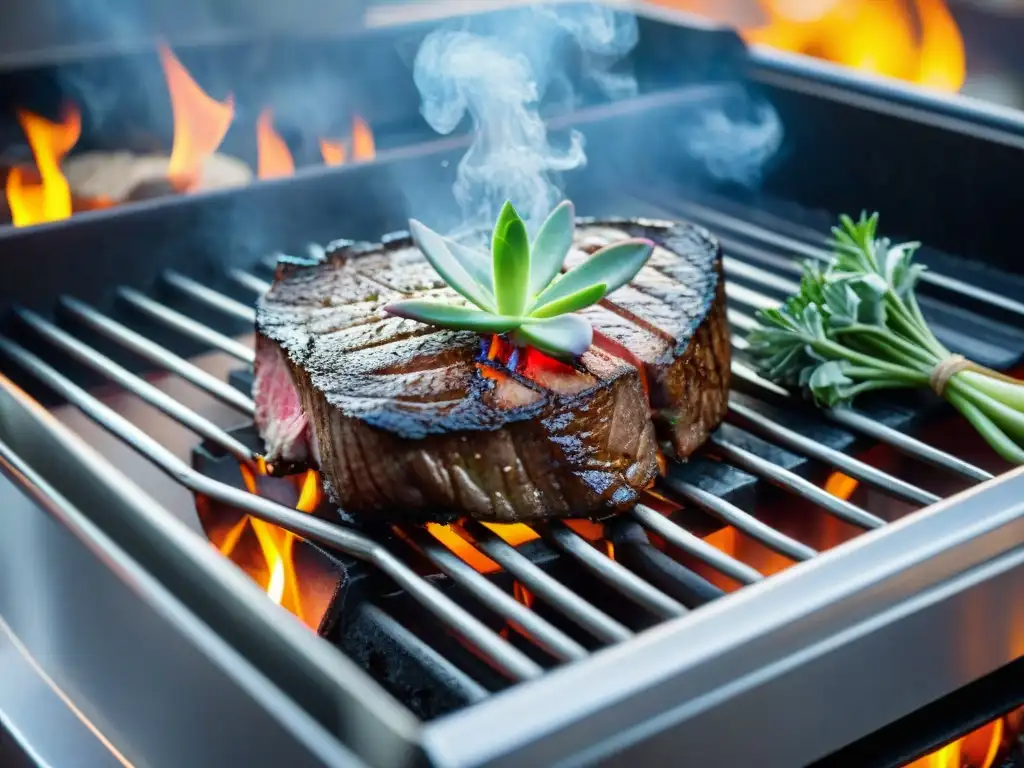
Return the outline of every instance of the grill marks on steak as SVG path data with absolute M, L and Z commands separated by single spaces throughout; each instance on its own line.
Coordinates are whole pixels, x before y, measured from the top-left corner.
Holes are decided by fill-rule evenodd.
M 659 244 L 649 261 L 632 282 L 584 313 L 590 317 L 596 332 L 627 352 L 629 361 L 643 366 L 654 420 L 660 437 L 670 443 L 677 458 L 686 458 L 702 444 L 723 419 L 728 407 L 731 353 L 726 314 L 725 289 L 719 247 L 704 230 L 694 227 L 676 226 L 667 238 L 654 238 Z M 604 227 L 585 230 L 579 248 L 570 254 L 566 267 L 574 266 L 602 246 L 635 235 L 637 227 Z
M 256 375 L 257 423 L 267 443 L 268 460 L 296 464 L 304 456 L 320 465 L 328 492 L 346 511 L 438 520 L 463 515 L 501 522 L 613 512 L 628 507 L 656 475 L 658 456 L 654 425 L 680 456 L 689 455 L 725 415 L 729 352 L 717 244 L 702 230 L 682 225 L 624 223 L 609 227 L 580 227 L 578 245 L 642 234 L 662 244 L 636 281 L 587 311 L 599 340 L 575 365 L 505 367 L 501 359 L 488 360 L 478 334 L 440 330 L 382 313 L 383 304 L 402 295 L 453 295 L 406 238 L 377 247 L 345 245 L 315 267 L 281 267 L 278 281 L 259 305 Z M 283 376 L 292 381 L 306 421 L 300 441 L 294 405 L 277 387 Z M 588 257 L 582 249 L 572 259 Z

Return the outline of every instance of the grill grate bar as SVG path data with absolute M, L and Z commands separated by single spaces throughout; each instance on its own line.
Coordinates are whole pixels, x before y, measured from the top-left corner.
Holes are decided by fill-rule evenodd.
M 230 406 L 251 416 L 256 412 L 253 401 L 228 384 L 128 327 L 106 316 L 84 303 L 69 297 L 61 297 L 61 304 L 71 315 L 96 331 L 145 358 L 159 367 L 171 371 Z
M 756 309 L 761 309 L 778 307 L 781 302 L 767 295 L 755 290 L 739 284 L 731 282 L 726 282 L 726 294 L 730 301 L 736 301 L 749 307 Z
M 626 597 L 663 619 L 673 618 L 688 613 L 687 608 L 616 561 L 602 554 L 577 533 L 560 521 L 536 524 L 533 528 L 559 549 L 574 559 L 599 579 Z
M 628 639 L 634 635 L 628 628 L 613 619 L 551 576 L 491 530 L 475 520 L 466 520 L 459 526 L 452 526 L 455 531 L 512 575 L 538 598 L 557 608 L 568 618 L 602 642 L 617 643 Z
M 727 308 L 727 318 L 729 323 L 739 329 L 748 332 L 756 328 L 760 325 L 753 316 L 742 313 L 732 308 Z M 745 339 L 738 339 L 738 337 L 734 337 L 733 342 L 733 346 L 738 349 L 745 349 L 749 346 Z M 737 340 L 743 343 L 738 345 Z
M 679 202 L 679 208 L 688 216 L 706 225 L 710 225 L 775 246 L 788 253 L 796 253 L 822 262 L 831 261 L 831 254 L 824 246 L 826 241 L 823 235 L 820 245 L 812 245 L 757 225 L 691 202 Z M 1014 314 L 1024 318 L 1024 302 L 991 291 L 947 275 L 930 270 L 921 275 L 922 282 L 929 283 Z
M 781 425 L 759 412 L 736 401 L 736 397 L 730 397 L 730 420 L 749 430 L 767 437 L 776 443 L 840 470 L 851 477 L 865 482 L 887 493 L 921 505 L 928 505 L 939 501 L 940 497 L 874 467 L 849 455 L 806 437 Z
M 710 493 L 692 484 L 668 477 L 665 483 L 674 493 L 713 515 L 775 551 L 795 561 L 809 560 L 817 554 L 816 550 L 776 530 L 733 504 Z
M 489 580 L 422 529 L 412 526 L 396 528 L 400 535 L 408 539 L 436 566 L 457 584 L 468 591 L 483 604 L 507 621 L 520 632 L 530 638 L 540 647 L 561 661 L 570 661 L 585 658 L 588 654 L 585 648 Z
M 257 454 L 209 420 L 179 402 L 145 380 L 129 371 L 62 329 L 46 320 L 31 310 L 16 309 L 15 313 L 19 319 L 44 338 L 80 362 L 120 385 L 197 434 L 215 443 L 238 460 L 250 464 L 256 460 Z
M 163 278 L 169 285 L 200 302 L 250 324 L 255 324 L 255 309 L 227 296 L 173 270 L 168 270 L 163 273 Z
M 228 276 L 233 280 L 243 287 L 259 295 L 266 293 L 272 287 L 271 283 L 249 272 L 236 268 L 228 270 Z
M 687 609 L 624 567 L 599 554 L 581 539 L 578 541 L 586 546 L 587 552 L 582 551 L 573 538 L 577 535 L 566 527 L 565 532 L 558 532 L 558 543 L 560 547 L 567 547 L 571 554 L 602 580 L 613 582 L 617 589 L 641 605 L 662 616 L 680 615 L 675 611 Z M 115 339 L 125 334 L 133 334 L 146 341 L 159 349 L 163 348 L 91 309 L 90 311 L 105 321 L 104 326 L 109 329 Z M 254 413 L 255 407 L 252 401 L 245 398 Z M 224 384 L 216 379 L 212 380 L 218 384 Z M 600 560 L 606 561 L 609 565 L 601 564 Z M 200 388 L 205 388 L 204 384 L 199 384 Z M 595 561 L 590 555 L 599 558 Z M 679 529 L 679 534 L 686 533 Z
M 961 459 L 884 424 L 851 408 L 844 407 L 829 409 L 818 409 L 822 416 L 863 435 L 867 436 L 920 460 L 955 473 L 971 480 L 984 481 L 992 478 L 991 474 Z M 731 369 L 733 376 L 755 386 L 762 392 L 791 403 L 797 400 L 789 391 L 765 379 L 747 365 L 734 360 Z M 746 341 L 734 336 L 731 343 L 739 349 Z
M 710 440 L 713 450 L 728 461 L 745 470 L 808 499 L 836 517 L 864 529 L 871 529 L 883 526 L 884 520 L 846 501 L 832 495 L 798 475 L 732 443 L 717 435 L 713 435 Z
M 763 579 L 763 575 L 751 567 L 729 556 L 673 522 L 663 515 L 643 504 L 636 504 L 630 514 L 644 527 L 659 535 L 683 551 L 701 560 L 727 576 L 743 584 L 751 584 Z
M 0 336 L 0 351 L 52 388 L 98 424 L 144 456 L 177 482 L 192 491 L 233 506 L 257 518 L 337 549 L 353 557 L 370 562 L 390 577 L 411 596 L 452 629 L 474 644 L 499 669 L 515 680 L 531 679 L 542 674 L 542 668 L 413 571 L 378 543 L 358 533 L 214 480 L 191 468 L 149 435 L 118 414 L 34 355 L 5 337 Z
M 255 360 L 255 354 L 252 348 L 193 319 L 130 288 L 123 287 L 118 290 L 119 297 L 144 314 L 191 338 L 228 354 L 243 362 L 252 365 Z

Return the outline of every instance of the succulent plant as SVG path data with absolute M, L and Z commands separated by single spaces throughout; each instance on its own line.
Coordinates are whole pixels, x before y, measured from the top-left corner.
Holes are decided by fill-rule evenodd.
M 464 306 L 430 299 L 401 300 L 387 305 L 386 312 L 444 328 L 506 335 L 515 346 L 529 346 L 561 359 L 580 356 L 592 343 L 593 328 L 586 319 L 574 313 L 597 302 L 632 279 L 650 257 L 655 244 L 643 239 L 625 239 L 598 250 L 581 264 L 563 273 L 562 266 L 572 244 L 575 221 L 573 204 L 566 200 L 552 211 L 530 243 L 524 223 L 510 202 L 504 204 L 494 228 L 490 256 L 445 238 L 415 220 L 410 220 L 410 231 L 415 242 L 445 283 L 468 301 Z

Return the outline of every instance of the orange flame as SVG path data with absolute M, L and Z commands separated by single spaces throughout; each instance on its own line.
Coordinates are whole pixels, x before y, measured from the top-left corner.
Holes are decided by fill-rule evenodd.
M 375 143 L 373 134 L 367 123 L 361 117 L 355 116 L 353 123 L 352 131 L 353 159 L 356 161 L 364 161 L 373 159 L 375 156 Z
M 1007 731 L 1013 736 L 1013 713 L 988 723 L 955 741 L 908 764 L 905 768 L 984 768 L 993 768 L 1002 749 Z
M 295 168 L 294 161 L 288 146 L 279 134 L 274 130 L 272 110 L 266 107 L 261 113 L 256 125 L 257 163 L 257 174 L 260 179 L 278 178 L 293 175 Z
M 740 32 L 747 42 L 805 54 L 861 70 L 900 79 L 945 92 L 957 92 L 963 84 L 966 74 L 964 43 L 959 27 L 944 0 L 756 0 L 764 22 L 756 26 L 736 17 L 723 16 L 723 8 L 736 8 L 736 4 L 715 3 L 710 0 L 654 0 L 662 5 L 712 17 L 741 27 Z
M 352 153 L 351 151 L 352 160 L 359 162 L 371 160 L 375 158 L 375 140 L 372 130 L 363 118 L 357 116 L 353 118 L 351 143 Z M 331 167 L 344 164 L 348 158 L 348 152 L 346 142 L 322 138 L 318 141 L 323 162 Z
M 336 142 L 325 139 L 320 139 L 319 144 L 321 155 L 325 164 L 331 166 L 335 166 L 344 164 L 346 157 L 346 148 L 344 142 Z
M 226 556 L 230 556 L 244 530 L 246 523 L 250 524 L 256 536 L 267 567 L 267 582 L 264 588 L 271 600 L 288 610 L 300 619 L 304 620 L 300 588 L 294 565 L 293 549 L 296 536 L 291 532 L 247 515 L 227 535 L 220 548 Z M 307 513 L 312 512 L 319 506 L 322 496 L 318 473 L 309 469 L 302 478 L 297 502 L 294 508 Z M 242 465 L 241 469 L 244 482 L 250 493 L 258 493 L 255 476 L 250 468 Z M 261 458 L 256 466 L 260 474 L 265 474 L 265 466 Z
M 963 84 L 966 73 L 964 45 L 960 31 L 944 0 L 758 0 L 769 21 L 765 25 L 741 31 L 747 41 L 815 56 L 857 69 L 901 79 L 942 91 L 957 92 Z
M 171 102 L 173 118 L 173 144 L 168 170 L 168 179 L 181 191 L 190 191 L 198 184 L 203 164 L 220 146 L 234 117 L 233 97 L 229 94 L 223 102 L 219 102 L 205 93 L 166 45 L 160 44 L 159 53 L 166 80 Z
M 6 194 L 14 226 L 21 227 L 68 218 L 72 212 L 71 190 L 60 168 L 61 159 L 77 144 L 81 131 L 81 115 L 77 109 L 67 108 L 61 122 L 52 122 L 28 111 L 18 110 L 17 116 L 31 148 L 35 159 L 39 180 L 35 181 L 29 178 L 25 169 L 18 167 L 10 169 L 6 183 Z

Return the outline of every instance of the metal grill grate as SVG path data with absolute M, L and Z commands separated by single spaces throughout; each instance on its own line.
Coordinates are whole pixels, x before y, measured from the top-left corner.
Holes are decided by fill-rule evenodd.
M 220 482 L 192 468 L 161 444 L 47 362 L 34 348 L 0 336 L 0 351 L 186 488 L 377 567 L 513 682 L 538 677 L 546 668 L 439 589 L 381 543 L 343 524 L 334 524 Z M 746 223 L 704 208 L 692 207 L 692 216 L 725 231 L 727 290 L 734 348 L 741 352 L 753 320 L 752 310 L 778 303 L 770 292 L 787 292 L 796 287 L 789 276 L 797 264 L 730 237 L 730 233 L 747 234 L 811 257 L 821 250 L 765 229 L 744 229 Z M 401 534 L 440 571 L 545 653 L 556 664 L 585 658 L 588 648 L 473 568 L 422 527 L 404 525 Z M 16 310 L 17 318 L 43 342 L 112 381 L 244 464 L 254 466 L 259 457 L 236 437 L 98 351 L 73 333 L 32 311 Z M 543 603 L 592 638 L 596 647 L 623 642 L 635 632 L 550 574 L 488 528 L 470 520 L 456 530 L 467 543 L 498 564 Z M 918 507 L 935 503 L 940 496 L 798 432 L 733 394 L 728 422 L 777 446 L 825 464 L 896 499 Z M 61 297 L 60 306 L 75 328 L 88 329 L 193 384 L 248 418 L 254 413 L 254 402 L 237 389 L 123 323 L 72 297 Z M 598 549 L 562 521 L 532 526 L 546 542 L 627 600 L 661 620 L 683 616 L 689 609 L 673 596 Z M 719 432 L 705 449 L 723 463 L 736 467 L 862 531 L 884 526 L 882 517 L 829 493 L 792 470 L 758 455 Z M 682 505 L 696 507 L 792 561 L 807 561 L 818 554 L 814 548 L 771 526 L 730 501 L 675 476 L 659 481 L 658 492 Z M 854 409 L 826 411 L 821 416 L 853 432 L 973 482 L 991 478 L 990 473 Z M 656 510 L 639 503 L 630 513 L 633 521 L 684 553 L 745 586 L 764 579 L 764 574 Z M 184 313 L 131 288 L 119 288 L 116 296 L 153 322 L 251 366 L 253 349 Z M 174 271 L 164 272 L 165 285 L 189 302 L 251 324 L 256 316 L 251 306 Z M 737 359 L 733 366 L 734 377 L 761 401 L 793 407 L 793 397 Z M 252 294 L 265 291 L 271 284 L 256 273 L 264 264 L 247 271 L 232 268 L 224 278 Z M 982 298 L 1002 310 L 1024 314 L 1024 306 L 1011 299 L 987 295 Z M 953 279 L 933 276 L 945 289 L 978 291 Z M 698 604 L 723 593 L 705 582 Z

